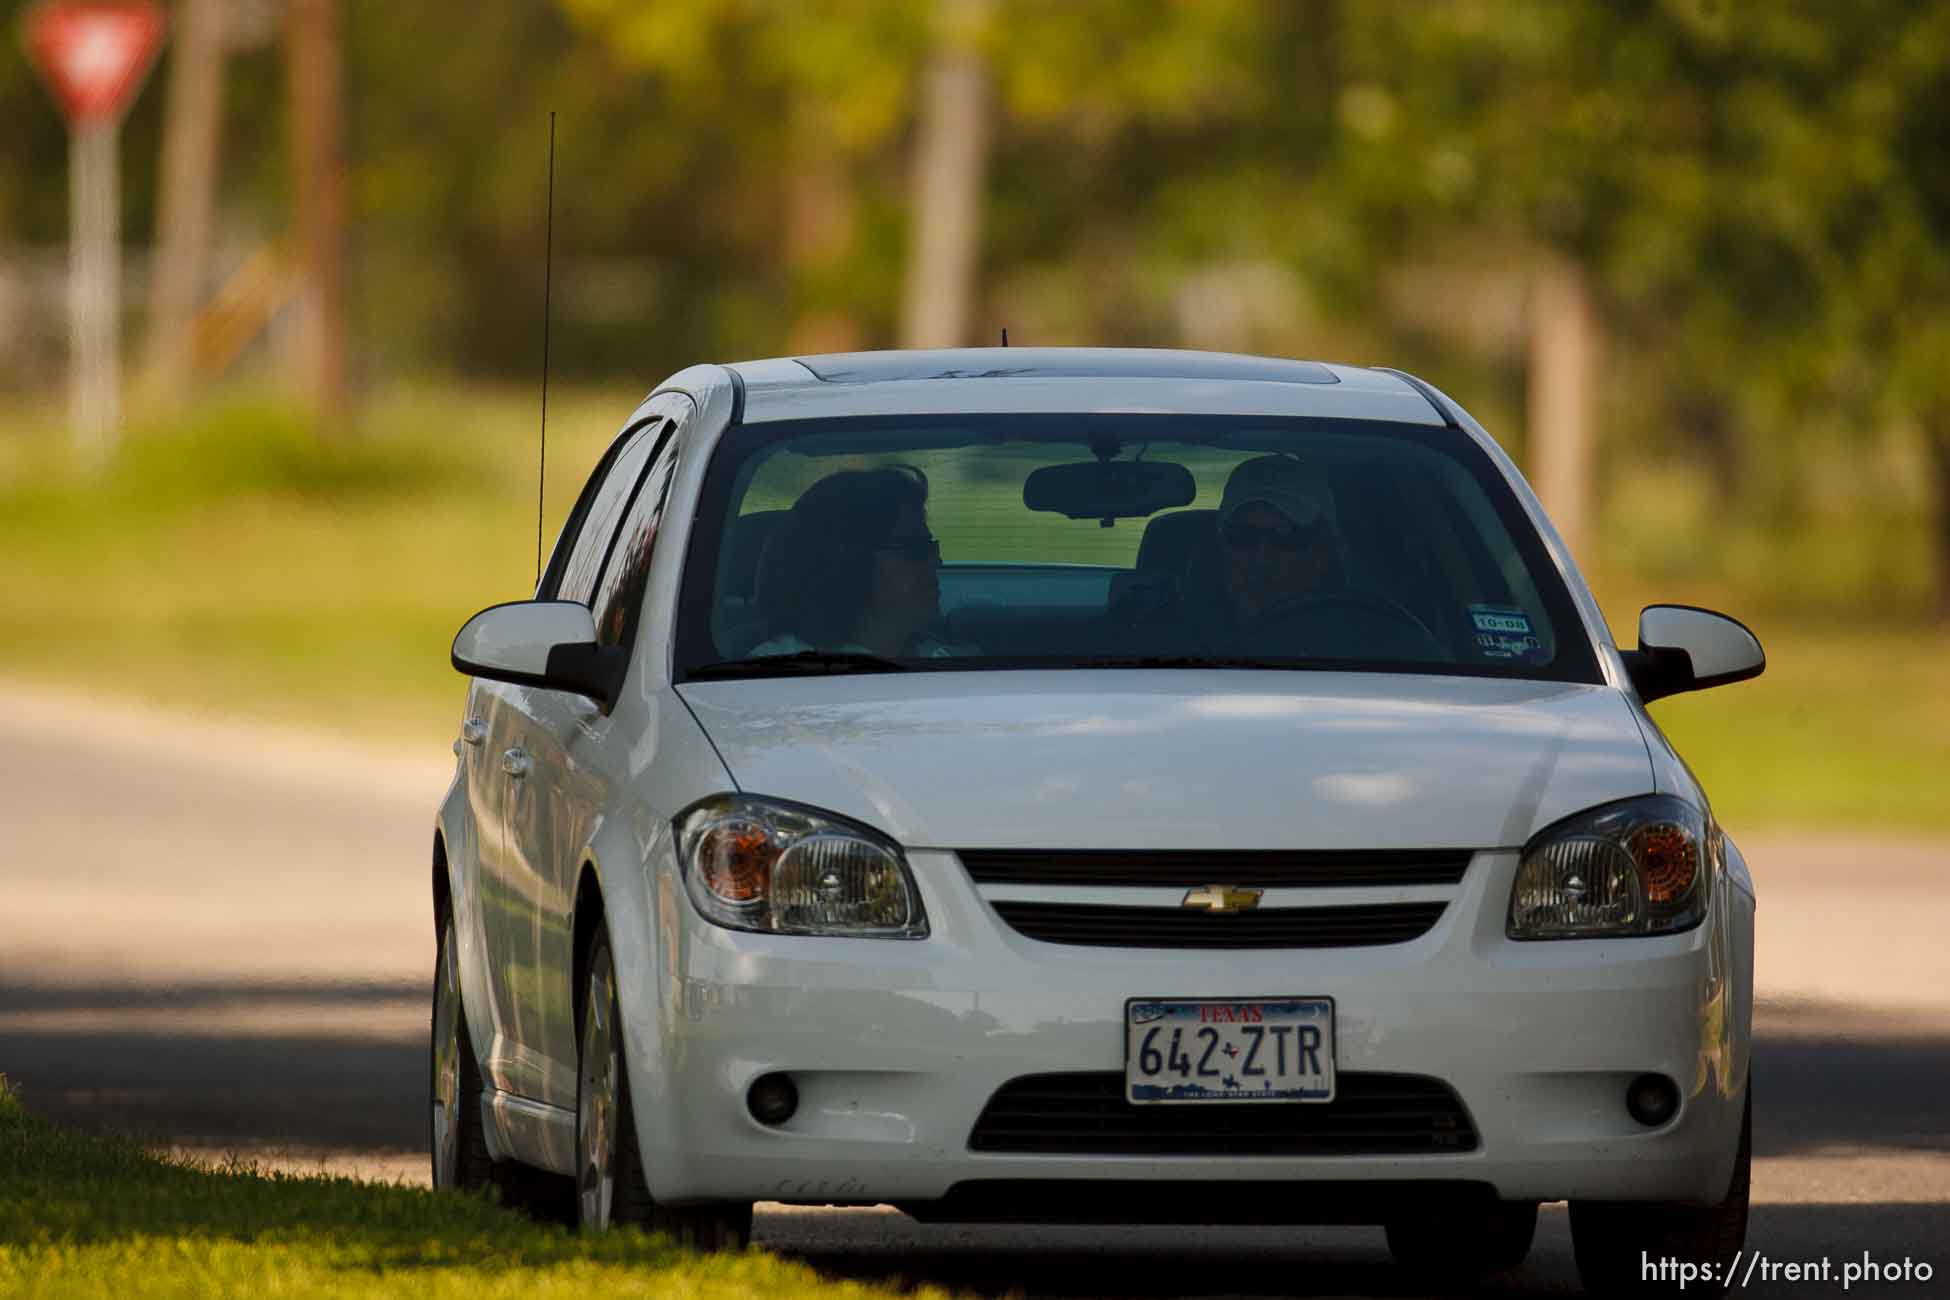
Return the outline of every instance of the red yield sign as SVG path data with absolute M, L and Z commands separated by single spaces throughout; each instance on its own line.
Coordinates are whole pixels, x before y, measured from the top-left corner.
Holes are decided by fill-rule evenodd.
M 23 24 L 27 47 L 70 120 L 77 126 L 118 119 L 147 75 L 161 45 L 166 25 L 163 9 L 152 3 L 47 3 L 29 12 Z

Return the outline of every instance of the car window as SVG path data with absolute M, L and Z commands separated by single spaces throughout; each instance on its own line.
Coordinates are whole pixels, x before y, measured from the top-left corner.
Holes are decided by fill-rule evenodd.
M 678 613 L 678 670 L 778 659 L 810 649 L 860 653 L 928 668 L 1080 667 L 1148 660 L 1599 680 L 1595 656 L 1563 581 L 1509 486 L 1484 452 L 1462 430 L 1381 422 L 1251 417 L 1005 415 L 802 421 L 734 428 L 719 443 L 704 480 Z
M 678 439 L 670 438 L 653 464 L 644 472 L 600 581 L 594 606 L 598 643 L 607 646 L 630 646 L 634 641 L 654 547 L 677 462 Z
M 599 469 L 584 493 L 585 500 L 578 503 L 579 528 L 556 582 L 553 598 L 589 604 L 620 521 L 666 421 L 651 421 L 627 436 L 605 466 Z

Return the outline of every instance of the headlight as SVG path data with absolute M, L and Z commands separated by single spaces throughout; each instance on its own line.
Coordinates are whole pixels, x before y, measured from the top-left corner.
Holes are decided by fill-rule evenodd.
M 679 862 L 691 897 L 704 917 L 729 928 L 784 934 L 923 939 L 929 932 L 920 898 L 898 846 L 869 829 L 828 814 L 779 801 L 741 795 L 719 795 L 700 801 L 675 818 Z
M 1506 933 L 1514 940 L 1666 934 L 1690 929 L 1702 920 L 1720 860 L 1719 830 L 1699 810 L 1673 796 L 1648 796 L 1605 805 L 1560 821 L 1536 835 L 1522 851 L 1510 902 Z

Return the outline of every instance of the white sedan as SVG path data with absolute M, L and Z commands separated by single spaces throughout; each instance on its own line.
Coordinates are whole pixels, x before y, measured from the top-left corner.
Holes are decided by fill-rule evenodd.
M 1404 1265 L 1456 1278 L 1515 1266 L 1530 1246 L 1540 1202 L 1568 1200 L 1579 1268 L 1592 1290 L 1630 1289 L 1729 1261 L 1745 1239 L 1749 1171 L 1753 882 L 1646 702 L 1759 674 L 1760 644 L 1734 619 L 1686 606 L 1652 605 L 1623 651 L 1531 491 L 1489 434 L 1441 392 L 1400 372 L 1186 351 L 992 349 L 872 353 L 699 366 L 675 374 L 636 410 L 583 489 L 533 599 L 484 610 L 459 632 L 452 662 L 471 678 L 453 785 L 438 812 L 431 873 L 439 958 L 433 1011 L 431 1141 L 436 1184 L 571 1194 L 585 1228 L 636 1222 L 711 1247 L 745 1242 L 754 1201 L 894 1205 L 924 1221 L 1381 1223 Z

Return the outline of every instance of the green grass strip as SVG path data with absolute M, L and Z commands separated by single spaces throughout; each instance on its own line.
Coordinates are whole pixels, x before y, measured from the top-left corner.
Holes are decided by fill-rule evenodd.
M 50 1298 L 226 1297 L 453 1297 L 457 1300 L 581 1300 L 593 1296 L 858 1298 L 902 1295 L 880 1287 L 822 1281 L 809 1269 L 754 1248 L 737 1254 L 705 1256 L 631 1229 L 590 1238 L 526 1219 L 480 1198 L 325 1175 L 267 1174 L 241 1162 L 215 1168 L 153 1155 L 128 1141 L 63 1130 L 27 1113 L 0 1075 L 0 1295 L 15 1300 Z M 906 1295 L 946 1297 L 930 1287 Z

